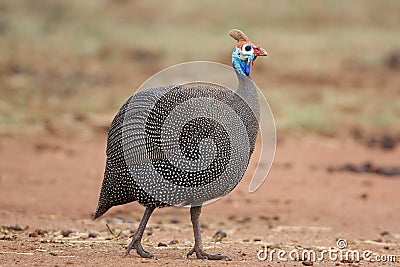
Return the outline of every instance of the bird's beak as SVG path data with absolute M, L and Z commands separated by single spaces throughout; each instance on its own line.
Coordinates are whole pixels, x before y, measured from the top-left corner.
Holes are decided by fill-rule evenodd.
M 256 56 L 267 56 L 267 54 L 266 50 L 260 47 L 259 48 L 257 52 Z

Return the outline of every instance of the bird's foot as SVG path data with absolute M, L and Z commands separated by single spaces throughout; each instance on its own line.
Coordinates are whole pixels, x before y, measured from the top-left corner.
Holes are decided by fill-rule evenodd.
M 197 259 L 216 260 L 230 260 L 230 257 L 228 256 L 223 255 L 219 254 L 210 254 L 206 253 L 203 249 L 198 246 L 195 245 L 187 254 L 187 258 L 190 256 L 194 253 L 196 254 Z
M 154 258 L 154 256 L 153 254 L 149 252 L 144 249 L 143 248 L 139 239 L 135 237 L 134 236 L 126 251 L 125 256 L 128 256 L 129 253 L 132 248 L 135 248 L 136 252 L 143 258 Z

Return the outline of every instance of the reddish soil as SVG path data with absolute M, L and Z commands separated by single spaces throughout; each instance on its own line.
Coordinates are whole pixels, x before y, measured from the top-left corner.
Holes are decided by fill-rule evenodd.
M 203 261 L 184 257 L 194 243 L 188 208 L 166 208 L 157 210 L 151 218 L 143 240 L 144 247 L 156 255 L 156 259 L 141 259 L 133 250 L 128 257 L 124 257 L 125 247 L 130 241 L 129 237 L 138 225 L 144 209 L 136 203 L 113 208 L 96 222 L 90 219 L 96 207 L 105 160 L 105 135 L 88 141 L 67 140 L 50 137 L 20 139 L 7 137 L 0 139 L 0 266 L 24 265 L 29 266 L 146 266 L 303 266 L 312 263 L 305 261 L 280 261 L 275 257 L 273 261 L 258 261 L 256 252 L 266 245 L 271 249 L 290 251 L 294 248 L 321 250 L 336 247 L 337 238 L 346 239 L 350 250 L 371 250 L 376 255 L 397 255 L 397 263 L 371 263 L 362 259 L 358 262 L 345 260 L 314 262 L 312 266 L 400 266 L 400 256 L 400 177 L 386 177 L 375 174 L 361 174 L 341 172 L 328 172 L 326 167 L 368 161 L 384 166 L 399 164 L 400 149 L 385 151 L 375 148 L 371 149 L 355 142 L 316 138 L 297 140 L 292 137 L 279 143 L 274 164 L 267 180 L 259 190 L 252 194 L 247 193 L 249 177 L 245 177 L 237 188 L 226 197 L 210 205 L 205 206 L 201 217 L 204 247 L 206 251 L 227 254 L 233 260 L 217 262 Z M 217 243 L 212 237 L 219 230 L 227 232 L 227 236 Z M 107 223 L 115 235 L 106 228 Z M 168 246 L 159 246 L 160 242 Z

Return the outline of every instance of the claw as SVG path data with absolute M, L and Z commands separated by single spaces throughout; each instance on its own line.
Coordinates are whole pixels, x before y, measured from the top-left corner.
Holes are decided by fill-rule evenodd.
M 154 258 L 154 255 L 151 253 L 145 250 L 142 246 L 139 240 L 138 240 L 134 238 L 129 245 L 126 251 L 125 256 L 128 256 L 132 248 L 136 248 L 135 249 L 138 254 L 139 255 L 144 258 Z
M 218 254 L 210 254 L 206 253 L 203 249 L 200 248 L 195 246 L 186 254 L 187 258 L 193 254 L 193 253 L 197 253 L 196 254 L 197 259 L 214 260 L 231 260 L 229 256 Z

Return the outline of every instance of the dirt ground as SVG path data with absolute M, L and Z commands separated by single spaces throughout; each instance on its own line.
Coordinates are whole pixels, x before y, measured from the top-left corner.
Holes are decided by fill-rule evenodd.
M 32 139 L 4 137 L 0 141 L 0 266 L 139 266 L 143 265 L 158 266 L 308 266 L 399 266 L 400 256 L 400 193 L 400 178 L 389 178 L 374 174 L 360 174 L 344 172 L 328 172 L 327 167 L 343 165 L 348 162 L 359 163 L 370 161 L 377 165 L 388 166 L 397 164 L 400 150 L 383 151 L 378 148 L 368 148 L 351 140 L 323 139 L 319 137 L 298 140 L 293 137 L 281 140 L 278 145 L 274 164 L 267 180 L 259 190 L 252 194 L 247 193 L 249 177 L 245 177 L 234 191 L 222 199 L 203 208 L 201 219 L 204 246 L 207 251 L 221 253 L 231 256 L 231 261 L 211 262 L 184 257 L 194 243 L 188 208 L 166 208 L 157 210 L 151 218 L 145 233 L 143 246 L 156 255 L 156 259 L 142 259 L 133 251 L 125 258 L 124 253 L 132 232 L 136 230 L 144 209 L 137 204 L 130 204 L 112 209 L 98 220 L 91 220 L 91 215 L 95 210 L 102 179 L 105 157 L 105 135 L 100 135 L 90 140 L 71 141 L 67 139 L 51 137 L 40 137 Z M 292 249 L 320 251 L 337 248 L 337 239 L 346 239 L 349 250 L 372 251 L 373 255 L 397 255 L 397 262 L 373 263 L 363 259 L 353 261 L 344 259 L 317 261 L 286 261 L 277 259 L 276 253 L 272 260 L 261 261 L 257 259 L 257 252 L 266 246 L 270 249 L 283 250 L 289 253 Z M 212 236 L 218 231 L 223 231 L 228 235 L 220 241 Z
M 276 1 L 254 0 L 250 6 L 247 1 L 124 1 L 0 1 L 0 266 L 301 266 L 400 266 L 400 176 L 386 176 L 373 172 L 328 171 L 347 165 L 346 169 L 355 171 L 355 165 L 368 169 L 367 161 L 376 167 L 399 167 L 400 145 L 400 39 L 397 34 L 400 23 L 400 2 L 364 0 L 342 1 Z M 135 203 L 113 208 L 94 222 L 91 218 L 96 208 L 105 164 L 106 129 L 117 110 L 142 82 L 164 68 L 187 61 L 210 60 L 230 65 L 230 56 L 234 43 L 227 33 L 232 28 L 243 29 L 255 43 L 268 50 L 269 57 L 258 59 L 252 71 L 252 77 L 267 98 L 276 119 L 279 140 L 275 160 L 268 178 L 259 190 L 252 194 L 247 193 L 250 180 L 248 173 L 235 190 L 222 199 L 204 207 L 201 216 L 203 241 L 206 252 L 228 254 L 232 260 L 215 262 L 185 257 L 193 245 L 193 233 L 188 208 L 158 208 L 151 217 L 143 239 L 143 247 L 155 255 L 156 259 L 142 259 L 133 251 L 125 258 L 125 249 L 139 224 L 144 208 Z M 372 140 L 368 134 L 380 135 L 391 134 L 383 146 Z M 299 256 L 314 252 L 318 260 Z M 225 232 L 226 236 L 214 236 L 219 231 Z

